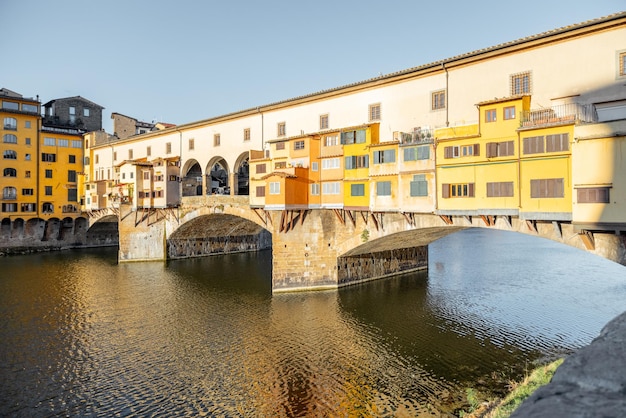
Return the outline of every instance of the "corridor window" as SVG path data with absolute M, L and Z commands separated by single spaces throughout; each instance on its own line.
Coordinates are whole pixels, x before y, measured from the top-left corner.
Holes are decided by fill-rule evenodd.
M 327 114 L 323 114 L 325 115 L 320 115 L 319 124 L 320 130 L 328 129 L 329 127 L 329 115 Z
M 376 103 L 378 104 L 373 104 L 369 105 L 369 121 L 379 121 L 381 118 L 381 107 L 380 103 Z
M 514 186 L 513 182 L 487 182 L 486 185 L 487 193 L 487 197 L 514 197 Z
M 514 74 L 510 76 L 510 90 L 511 96 L 526 94 L 531 94 L 531 77 L 530 72 L 524 72 L 522 73 Z
M 523 154 L 535 154 L 544 152 L 544 136 L 537 136 L 531 137 L 523 138 Z
M 44 145 L 47 146 L 56 146 L 56 142 L 55 138 L 45 137 L 44 138 Z
M 589 187 L 587 188 L 580 188 L 576 189 L 577 193 L 577 203 L 610 203 L 610 187 Z
M 446 105 L 446 101 L 445 90 L 438 90 L 440 91 L 433 92 L 431 96 L 431 110 L 436 110 L 445 109 Z

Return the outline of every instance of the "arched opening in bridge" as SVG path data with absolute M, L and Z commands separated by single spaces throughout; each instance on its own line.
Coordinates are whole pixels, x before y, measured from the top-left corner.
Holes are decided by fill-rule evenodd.
M 186 162 L 181 173 L 185 174 L 181 176 L 182 192 L 182 196 L 195 196 L 202 195 L 202 170 L 200 165 L 197 161 L 192 159 Z
M 399 232 L 369 241 L 366 233 L 360 238 L 366 242 L 338 257 L 337 262 L 337 275 L 338 285 L 342 286 L 401 273 L 428 268 L 428 245 L 432 242 L 447 235 L 457 232 L 466 228 L 462 227 L 431 227 Z
M 229 195 L 231 192 L 229 182 L 229 170 L 228 165 L 225 159 L 219 156 L 211 159 L 207 167 L 207 195 L 216 194 L 224 194 Z
M 115 246 L 119 245 L 119 236 L 118 219 L 117 215 L 107 215 L 99 219 L 89 227 L 86 233 L 86 245 L 91 246 Z
M 233 183 L 235 188 L 235 195 L 249 195 L 249 152 L 245 152 L 240 155 L 237 160 L 235 164 L 235 171 Z
M 218 254 L 258 251 L 271 248 L 272 240 L 271 233 L 255 223 L 237 216 L 226 214 L 211 214 L 197 217 L 180 226 L 167 240 L 167 258 L 174 259 L 197 257 Z

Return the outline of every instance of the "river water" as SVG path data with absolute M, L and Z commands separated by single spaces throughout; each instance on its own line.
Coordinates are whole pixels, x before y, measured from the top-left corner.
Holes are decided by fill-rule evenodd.
M 152 263 L 117 264 L 115 249 L 81 250 L 0 258 L 0 416 L 260 416 L 451 416 L 464 407 L 464 392 L 469 386 L 485 392 L 502 393 L 510 379 L 520 379 L 528 369 L 588 344 L 608 321 L 626 309 L 626 268 L 593 255 L 546 240 L 503 231 L 469 229 L 449 236 L 429 245 L 429 272 L 412 273 L 327 292 L 271 295 L 271 251 Z

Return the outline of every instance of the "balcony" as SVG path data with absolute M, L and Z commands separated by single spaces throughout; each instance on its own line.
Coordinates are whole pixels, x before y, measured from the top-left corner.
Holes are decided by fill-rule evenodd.
M 531 128 L 562 125 L 574 123 L 575 124 L 597 122 L 598 119 L 596 110 L 594 105 L 582 105 L 573 103 L 555 106 L 548 108 L 531 110 L 522 112 L 521 119 L 521 128 Z
M 430 128 L 416 128 L 411 132 L 393 132 L 393 139 L 399 142 L 401 146 L 407 145 L 411 145 L 428 144 L 433 142 L 434 135 Z

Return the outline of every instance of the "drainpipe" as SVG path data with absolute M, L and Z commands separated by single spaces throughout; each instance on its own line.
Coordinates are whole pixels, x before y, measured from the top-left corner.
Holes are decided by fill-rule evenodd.
M 264 138 L 264 117 L 263 113 L 260 109 L 260 107 L 257 107 L 257 112 L 260 114 L 261 118 L 261 135 L 262 147 L 261 147 L 265 157 Z
M 442 68 L 445 72 L 445 91 L 446 107 L 445 105 L 446 113 L 446 127 L 450 126 L 449 125 L 449 91 L 448 86 L 449 74 L 447 69 L 445 66 L 445 62 L 442 63 Z

